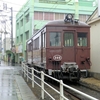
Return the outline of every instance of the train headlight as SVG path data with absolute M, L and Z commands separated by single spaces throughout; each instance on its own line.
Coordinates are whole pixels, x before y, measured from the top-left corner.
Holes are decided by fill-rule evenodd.
M 72 21 L 73 15 L 71 14 L 67 14 L 65 18 L 65 22 L 69 20 L 70 21 Z
M 73 16 L 72 14 L 68 14 L 67 17 L 68 20 L 72 20 Z

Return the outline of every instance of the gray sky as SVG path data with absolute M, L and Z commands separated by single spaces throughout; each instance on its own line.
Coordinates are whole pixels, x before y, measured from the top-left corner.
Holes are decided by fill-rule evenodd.
M 6 30 L 10 33 L 11 31 L 10 20 L 9 19 L 11 15 L 10 9 L 8 9 L 12 7 L 13 9 L 13 37 L 15 37 L 16 28 L 15 30 L 16 26 L 14 25 L 16 25 L 15 21 L 16 23 L 16 15 L 21 8 L 28 0 L 0 0 L 0 7 L 3 3 L 7 4 L 7 9 L 8 7 L 7 11 L 4 11 L 0 12 L 0 15 L 6 15 L 7 14 L 6 20 L 7 19 L 8 20 L 6 24 Z M 4 24 L 0 27 L 4 30 L 5 26 Z M 10 35 L 9 33 L 7 36 L 6 34 L 6 37 L 10 37 Z M 1 17 L 1 19 L 5 20 L 4 19 L 4 18 Z M 2 7 L 1 6 L 1 8 L 2 8 Z M 1 30 L 1 29 L 0 28 L 0 30 Z
M 18 9 L 18 11 L 21 7 L 23 5 L 28 1 L 26 0 L 0 0 L 1 1 L 5 3 L 7 3 L 8 6 L 12 6 L 14 9 Z
M 28 0 L 2 0 L 2 1 L 4 1 L 4 3 L 6 3 L 8 8 L 13 7 L 14 16 Z M 1 0 L 0 0 L 1 1 Z

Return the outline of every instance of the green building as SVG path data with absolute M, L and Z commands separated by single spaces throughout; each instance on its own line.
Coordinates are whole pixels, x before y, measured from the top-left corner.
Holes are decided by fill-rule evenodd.
M 96 4 L 95 0 L 29 0 L 20 10 L 16 16 L 16 45 L 15 43 L 16 49 L 16 57 L 15 59 L 18 63 L 23 60 L 26 60 L 26 42 L 32 35 L 33 34 L 39 29 L 45 25 L 48 21 L 55 20 L 64 19 L 64 18 L 67 13 L 71 13 L 73 14 L 75 19 L 78 19 L 82 21 L 86 21 L 88 18 L 92 13 L 95 9 L 96 8 Z

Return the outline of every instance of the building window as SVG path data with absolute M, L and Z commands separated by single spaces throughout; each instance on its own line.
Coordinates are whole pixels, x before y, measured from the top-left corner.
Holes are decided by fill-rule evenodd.
M 54 13 L 50 13 L 49 11 L 49 13 L 45 12 L 44 15 L 44 20 L 54 20 Z
M 72 32 L 65 32 L 64 35 L 64 44 L 65 48 L 67 46 L 74 46 L 74 36 Z
M 53 3 L 62 3 L 67 1 L 65 0 L 37 0 L 41 3 L 42 2 L 43 4 L 43 2 L 51 4 L 50 3 L 52 4 Z
M 65 14 L 57 13 L 55 13 L 55 20 L 64 19 Z
M 17 37 L 17 44 L 19 41 L 19 37 Z
M 43 12 L 34 12 L 34 19 L 37 20 L 43 20 Z
M 29 15 L 28 13 L 25 17 L 26 23 L 29 22 Z
M 77 45 L 80 46 L 87 46 L 87 33 L 78 33 L 77 40 L 78 38 L 77 43 L 78 41 Z
M 21 21 L 21 26 L 23 26 L 23 18 Z
M 61 37 L 59 32 L 50 32 L 50 46 L 61 46 Z
M 23 35 L 24 34 L 20 35 L 21 42 L 23 42 Z
M 28 31 L 24 33 L 26 34 L 26 40 L 30 39 L 29 38 L 29 31 Z
M 79 15 L 79 20 L 85 22 L 86 22 L 86 21 L 89 17 L 89 15 Z
M 19 23 L 17 23 L 17 29 L 19 29 Z

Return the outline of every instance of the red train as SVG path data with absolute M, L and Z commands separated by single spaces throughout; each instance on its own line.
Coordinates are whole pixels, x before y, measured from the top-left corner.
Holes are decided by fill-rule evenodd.
M 39 70 L 43 70 L 46 73 L 56 78 L 61 79 L 67 79 L 71 81 L 79 81 L 80 79 L 80 70 L 89 69 L 90 67 L 90 26 L 83 22 L 77 21 L 79 20 L 74 20 L 72 15 L 70 14 L 68 14 L 65 18 L 64 20 L 54 21 L 48 23 L 42 28 L 33 35 L 27 42 L 27 61 L 28 63 L 32 63 L 35 65 L 34 67 Z

